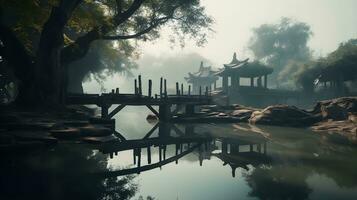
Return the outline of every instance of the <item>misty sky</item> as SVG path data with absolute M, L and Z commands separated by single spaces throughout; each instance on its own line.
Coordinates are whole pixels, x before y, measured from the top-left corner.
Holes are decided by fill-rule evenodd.
M 195 47 L 194 42 L 187 42 L 186 47 L 181 50 L 179 46 L 171 50 L 167 37 L 163 37 L 151 43 L 147 43 L 143 44 L 142 49 L 143 57 L 146 54 L 154 54 L 158 55 L 194 52 L 198 53 L 210 60 L 214 63 L 220 65 L 230 61 L 233 52 L 236 51 L 241 58 L 250 56 L 249 52 L 246 47 L 252 33 L 251 29 L 265 23 L 277 23 L 281 17 L 290 17 L 299 21 L 308 23 L 311 27 L 314 35 L 308 45 L 315 51 L 315 56 L 320 56 L 335 50 L 340 42 L 345 41 L 351 38 L 357 38 L 357 0 L 201 0 L 201 2 L 206 8 L 208 14 L 212 16 L 215 20 L 214 30 L 216 31 L 208 41 L 204 47 Z M 167 35 L 164 30 L 163 36 Z
M 314 56 L 323 56 L 337 48 L 339 43 L 352 38 L 357 38 L 357 0 L 201 0 L 201 3 L 206 7 L 207 13 L 215 19 L 215 23 L 213 27 L 215 33 L 208 39 L 208 43 L 203 47 L 196 47 L 194 41 L 187 41 L 185 48 L 176 47 L 172 49 L 171 45 L 168 41 L 168 32 L 164 28 L 161 38 L 152 42 L 146 42 L 141 44 L 141 59 L 137 61 L 140 69 L 133 74 L 142 74 L 145 79 L 150 78 L 154 80 L 154 86 L 157 87 L 157 80 L 162 76 L 166 78 L 170 77 L 169 87 L 173 87 L 176 81 L 184 82 L 184 77 L 189 72 L 197 71 L 199 64 L 199 60 L 209 60 L 215 68 L 222 67 L 222 64 L 230 61 L 234 52 L 238 52 L 238 58 L 243 59 L 247 57 L 251 57 L 250 53 L 247 49 L 247 45 L 252 34 L 252 29 L 266 23 L 277 23 L 283 17 L 289 17 L 309 24 L 314 34 L 308 45 L 315 51 Z M 109 89 L 119 86 L 126 92 L 133 92 L 133 87 L 132 80 L 121 76 L 116 75 L 105 82 L 105 88 Z M 85 92 L 99 92 L 100 85 L 94 81 L 84 84 Z

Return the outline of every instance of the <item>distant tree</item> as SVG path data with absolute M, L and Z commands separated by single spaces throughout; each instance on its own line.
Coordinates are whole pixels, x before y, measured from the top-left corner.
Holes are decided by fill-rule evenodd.
M 305 91 L 312 92 L 315 86 L 314 81 L 318 79 L 321 74 L 325 73 L 329 73 L 333 78 L 334 76 L 337 80 L 341 74 L 345 79 L 352 80 L 357 80 L 357 39 L 352 39 L 346 42 L 341 43 L 337 49 L 329 54 L 325 57 L 308 63 L 304 63 L 299 70 L 294 73 L 295 80 L 298 85 L 302 87 Z
M 122 58 L 128 58 L 123 60 L 117 59 L 114 63 L 112 59 L 103 59 L 101 67 L 114 71 L 119 71 L 123 69 L 125 63 L 130 64 L 127 59 L 135 55 L 135 41 L 131 42 L 127 39 L 148 40 L 154 40 L 160 36 L 159 31 L 164 25 L 170 27 L 181 42 L 188 38 L 196 39 L 198 46 L 204 43 L 212 21 L 205 13 L 204 7 L 201 6 L 199 0 L 184 0 L 180 1 L 172 0 L 99 0 L 95 1 L 71 0 L 31 0 L 13 1 L 1 0 L 0 22 L 0 39 L 3 44 L 0 53 L 14 69 L 15 75 L 21 81 L 19 99 L 35 102 L 46 102 L 50 104 L 63 102 L 65 82 L 65 75 L 66 67 L 84 68 L 80 72 L 91 72 L 96 71 L 99 75 L 103 70 L 95 70 L 87 65 L 70 65 L 75 61 L 82 59 L 90 52 L 93 41 L 116 41 L 110 43 L 94 45 L 98 47 L 106 46 L 107 50 L 113 49 L 112 54 Z M 92 50 L 91 53 L 107 57 L 109 56 L 101 50 L 96 52 Z
M 273 74 L 271 77 L 274 82 L 278 85 L 285 81 L 290 80 L 287 71 L 297 70 L 295 68 L 290 68 L 284 71 L 285 67 L 290 64 L 290 67 L 297 66 L 292 64 L 292 62 L 304 62 L 311 59 L 311 49 L 306 45 L 312 34 L 311 30 L 309 25 L 305 23 L 296 21 L 289 18 L 282 18 L 278 24 L 265 24 L 253 29 L 253 35 L 250 40 L 248 48 L 253 52 L 255 58 L 274 68 Z

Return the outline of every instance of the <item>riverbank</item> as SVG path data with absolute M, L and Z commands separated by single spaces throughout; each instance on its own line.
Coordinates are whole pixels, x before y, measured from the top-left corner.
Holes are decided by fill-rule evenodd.
M 29 149 L 45 147 L 61 142 L 68 142 L 96 144 L 122 140 L 120 136 L 115 130 L 115 119 L 107 120 L 98 118 L 94 118 L 96 109 L 91 109 L 84 106 L 68 106 L 60 110 L 21 110 L 11 107 L 2 107 L 0 115 L 0 147 L 4 152 L 22 151 Z M 172 122 L 197 123 L 248 123 L 252 125 L 266 125 L 292 127 L 307 128 L 323 134 L 328 133 L 337 133 L 351 140 L 357 141 L 357 97 L 346 97 L 318 102 L 313 110 L 303 110 L 296 107 L 284 105 L 276 105 L 261 109 L 246 107 L 240 105 L 222 106 L 214 105 L 206 106 L 202 106 L 199 112 L 193 115 L 188 115 L 178 114 L 173 117 Z
M 95 110 L 82 106 L 68 106 L 64 108 L 56 110 L 43 110 L 21 109 L 13 107 L 2 107 L 0 117 L 0 147 L 2 152 L 10 152 L 25 151 L 29 149 L 34 149 L 47 147 L 58 143 L 59 142 L 73 142 L 75 143 L 82 142 L 94 144 L 105 142 L 118 140 L 118 138 L 114 136 L 115 132 L 115 120 L 104 120 L 97 118 L 93 118 Z
M 275 105 L 269 106 L 263 109 L 258 109 L 249 107 L 245 107 L 240 105 L 222 106 L 215 105 L 211 106 L 202 106 L 200 111 L 197 114 L 188 116 L 186 115 L 177 115 L 173 117 L 173 122 L 200 123 L 204 122 L 209 123 L 240 123 L 238 122 L 249 123 L 255 125 L 267 125 L 293 127 L 309 128 L 316 132 L 338 133 L 353 139 L 357 141 L 357 97 L 344 97 L 335 99 L 322 101 L 317 103 L 312 110 L 304 110 L 293 106 L 283 105 Z

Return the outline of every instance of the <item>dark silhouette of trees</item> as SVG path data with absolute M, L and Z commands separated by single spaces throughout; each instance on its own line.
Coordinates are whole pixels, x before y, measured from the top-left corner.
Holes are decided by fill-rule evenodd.
M 357 81 L 357 39 L 352 39 L 348 41 L 340 44 L 340 45 L 337 49 L 326 56 L 317 60 L 302 64 L 299 69 L 294 75 L 296 83 L 306 91 L 311 92 L 315 89 L 316 83 L 322 75 L 332 81 Z
M 206 15 L 204 9 L 197 0 L 184 0 L 180 1 L 172 0 L 159 1 L 141 0 L 102 0 L 96 1 L 66 0 L 48 1 L 44 0 L 16 1 L 9 1 L 1 0 L 1 8 L 0 39 L 3 45 L 0 53 L 13 69 L 16 76 L 20 81 L 18 102 L 38 102 L 52 104 L 60 104 L 64 101 L 66 82 L 65 75 L 68 71 L 78 75 L 80 80 L 91 72 L 101 74 L 105 68 L 111 71 L 120 71 L 126 68 L 134 67 L 133 63 L 129 61 L 131 57 L 136 57 L 135 40 L 153 40 L 160 37 L 160 29 L 165 26 L 172 29 L 176 37 L 182 41 L 188 38 L 196 39 L 198 45 L 205 43 L 207 34 L 210 30 L 212 19 Z M 103 60 L 99 68 L 95 68 L 82 62 L 72 63 L 86 57 L 89 52 Z M 94 51 L 91 46 L 95 46 L 99 49 Z M 118 55 L 119 59 L 110 59 Z M 110 54 L 101 52 L 109 50 Z M 93 42 L 103 43 L 93 45 Z M 104 50 L 98 47 L 105 46 Z M 82 68 L 80 69 L 68 69 L 70 68 Z

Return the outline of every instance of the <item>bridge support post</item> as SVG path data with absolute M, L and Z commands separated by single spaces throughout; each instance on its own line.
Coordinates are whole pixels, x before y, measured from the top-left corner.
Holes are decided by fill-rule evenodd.
M 185 135 L 187 136 L 195 134 L 194 133 L 194 126 L 189 124 L 185 126 Z
M 108 118 L 108 111 L 110 106 L 106 104 L 102 104 L 104 105 L 101 105 L 101 117 L 104 118 Z
M 194 114 L 194 105 L 188 105 L 190 104 L 186 105 L 185 106 L 185 111 L 186 115 L 190 115 Z
M 159 117 L 160 121 L 166 122 L 170 121 L 171 117 L 171 105 L 169 104 L 162 104 L 160 105 L 159 106 Z

